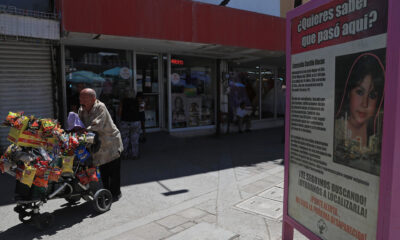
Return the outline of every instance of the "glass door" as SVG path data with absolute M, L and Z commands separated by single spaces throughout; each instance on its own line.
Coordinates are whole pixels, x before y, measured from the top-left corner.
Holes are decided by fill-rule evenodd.
M 136 54 L 136 90 L 139 95 L 143 95 L 143 97 L 145 104 L 145 126 L 147 129 L 152 128 L 160 128 L 160 96 L 159 73 L 159 56 L 157 55 Z
M 275 71 L 273 68 L 269 67 L 261 67 L 260 69 L 261 87 L 261 113 L 262 119 L 270 118 L 274 118 L 275 116 L 276 90 L 276 80 Z

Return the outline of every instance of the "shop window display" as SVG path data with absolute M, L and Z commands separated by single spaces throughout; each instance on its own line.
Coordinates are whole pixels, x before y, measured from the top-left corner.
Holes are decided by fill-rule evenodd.
M 240 105 L 241 103 L 245 103 L 245 107 L 250 114 L 251 119 L 259 119 L 260 115 L 259 106 L 259 97 L 260 99 L 259 87 L 260 83 L 259 78 L 259 72 L 258 68 L 236 68 L 228 74 L 228 84 L 229 88 L 228 97 L 228 110 L 232 117 L 236 114 L 236 110 Z
M 79 92 L 84 88 L 93 88 L 96 92 L 98 99 L 104 103 L 107 107 L 114 120 L 116 120 L 116 114 L 120 102 L 120 98 L 125 94 L 126 89 L 132 88 L 132 57 L 130 52 L 121 50 L 102 49 L 81 47 L 66 47 L 66 57 L 65 61 L 66 65 L 67 103 L 68 111 L 72 111 L 77 112 L 79 105 Z
M 261 80 L 262 78 L 261 84 L 262 82 L 261 89 L 261 105 L 262 117 L 263 119 L 267 118 L 271 118 L 274 117 L 275 105 L 275 95 L 276 95 L 275 91 L 276 83 L 274 73 L 272 70 L 265 68 L 261 68 Z
M 214 103 L 215 99 L 214 95 L 214 85 L 213 76 L 215 76 L 215 60 L 187 57 L 177 57 L 173 56 L 171 62 L 171 87 L 172 125 L 173 128 L 195 127 L 211 125 L 215 124 L 215 118 Z
M 228 110 L 231 117 L 234 117 L 235 111 L 239 106 L 241 102 L 244 102 L 247 110 L 251 113 L 251 119 L 253 120 L 273 118 L 275 115 L 275 107 L 276 109 L 276 115 L 281 118 L 285 112 L 285 92 L 286 88 L 284 83 L 285 69 L 280 67 L 278 70 L 278 79 L 275 75 L 275 71 L 269 68 L 256 66 L 242 66 L 231 62 L 230 69 L 225 78 L 227 79 L 226 90 L 228 97 Z
M 158 55 L 149 55 L 138 54 L 136 57 L 137 69 L 136 82 L 137 92 L 143 93 L 143 97 L 145 102 L 145 128 L 155 128 L 159 127 L 159 94 L 158 59 L 159 59 Z

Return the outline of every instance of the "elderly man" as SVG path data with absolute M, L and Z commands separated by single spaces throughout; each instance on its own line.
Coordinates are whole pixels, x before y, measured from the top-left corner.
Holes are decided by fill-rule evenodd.
M 93 161 L 96 166 L 99 166 L 102 180 L 104 188 L 108 189 L 112 193 L 114 201 L 118 201 L 121 196 L 120 185 L 120 156 L 123 150 L 122 142 L 120 133 L 113 121 L 106 107 L 103 103 L 96 99 L 96 93 L 93 89 L 85 88 L 80 92 L 80 96 L 79 98 L 81 107 L 79 109 L 79 116 L 88 131 L 92 131 L 97 133 L 99 138 L 100 146 L 98 151 L 93 153 Z

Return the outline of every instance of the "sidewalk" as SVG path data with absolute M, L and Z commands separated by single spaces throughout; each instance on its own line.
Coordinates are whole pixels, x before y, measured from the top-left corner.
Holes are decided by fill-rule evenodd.
M 142 157 L 138 160 L 127 160 L 122 162 L 122 171 L 123 197 L 112 205 L 111 211 L 100 215 L 94 215 L 89 203 L 85 203 L 72 207 L 59 208 L 66 202 L 62 199 L 49 201 L 43 211 L 53 212 L 56 218 L 55 227 L 40 233 L 18 222 L 17 216 L 12 211 L 13 205 L 0 206 L 0 214 L 7 217 L 7 220 L 0 220 L 0 239 L 65 239 L 154 240 L 159 239 L 178 240 L 229 239 L 252 240 L 272 240 L 281 239 L 281 230 L 283 191 L 283 168 L 282 161 L 284 149 L 281 139 L 283 128 L 260 130 L 242 134 L 233 133 L 219 137 L 211 136 L 187 138 L 173 137 L 165 133 L 148 134 L 147 142 L 142 146 Z M 305 239 L 301 234 L 295 233 L 295 239 Z
M 234 134 L 218 137 L 199 137 L 186 139 L 170 137 L 161 133 L 150 137 L 150 142 L 143 145 L 143 158 L 139 161 L 148 161 L 148 159 L 159 159 L 158 164 L 165 165 L 166 168 L 158 166 L 153 174 L 145 174 L 141 177 L 133 177 L 124 179 L 124 184 L 130 181 L 157 182 L 165 190 L 163 198 L 174 199 L 178 202 L 181 198 L 180 194 L 199 193 L 194 196 L 168 208 L 157 211 L 144 217 L 102 232 L 85 239 L 104 239 L 121 240 L 136 239 L 140 240 L 161 239 L 176 240 L 199 239 L 252 239 L 281 239 L 281 230 L 283 191 L 283 146 L 281 142 L 281 129 L 270 130 L 254 131 L 247 134 Z M 295 239 L 306 239 L 298 234 Z M 151 171 L 150 166 L 146 166 L 144 170 Z M 153 148 L 151 140 L 156 142 Z M 144 207 L 153 207 L 144 203 Z M 159 169 L 168 171 L 158 171 Z

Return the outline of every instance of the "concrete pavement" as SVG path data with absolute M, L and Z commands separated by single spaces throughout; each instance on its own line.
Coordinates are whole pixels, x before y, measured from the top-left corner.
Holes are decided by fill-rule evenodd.
M 282 128 L 276 128 L 241 134 L 233 133 L 218 137 L 210 136 L 187 138 L 173 137 L 165 133 L 149 133 L 148 140 L 142 147 L 142 155 L 140 159 L 123 161 L 122 168 L 123 197 L 113 205 L 111 211 L 100 215 L 94 215 L 88 202 L 73 207 L 65 206 L 63 199 L 50 201 L 44 206 L 44 211 L 54 212 L 56 219 L 55 225 L 50 229 L 39 232 L 31 226 L 18 223 L 17 215 L 11 210 L 14 206 L 10 200 L 12 193 L 10 177 L 0 176 L 0 215 L 8 217 L 0 220 L 0 239 L 108 239 L 112 240 L 127 239 L 140 240 L 163 239 L 175 240 L 186 239 L 211 239 L 270 240 L 281 239 L 281 229 L 283 188 L 283 145 L 281 144 Z M 306 239 L 301 235 L 295 232 L 295 239 Z

